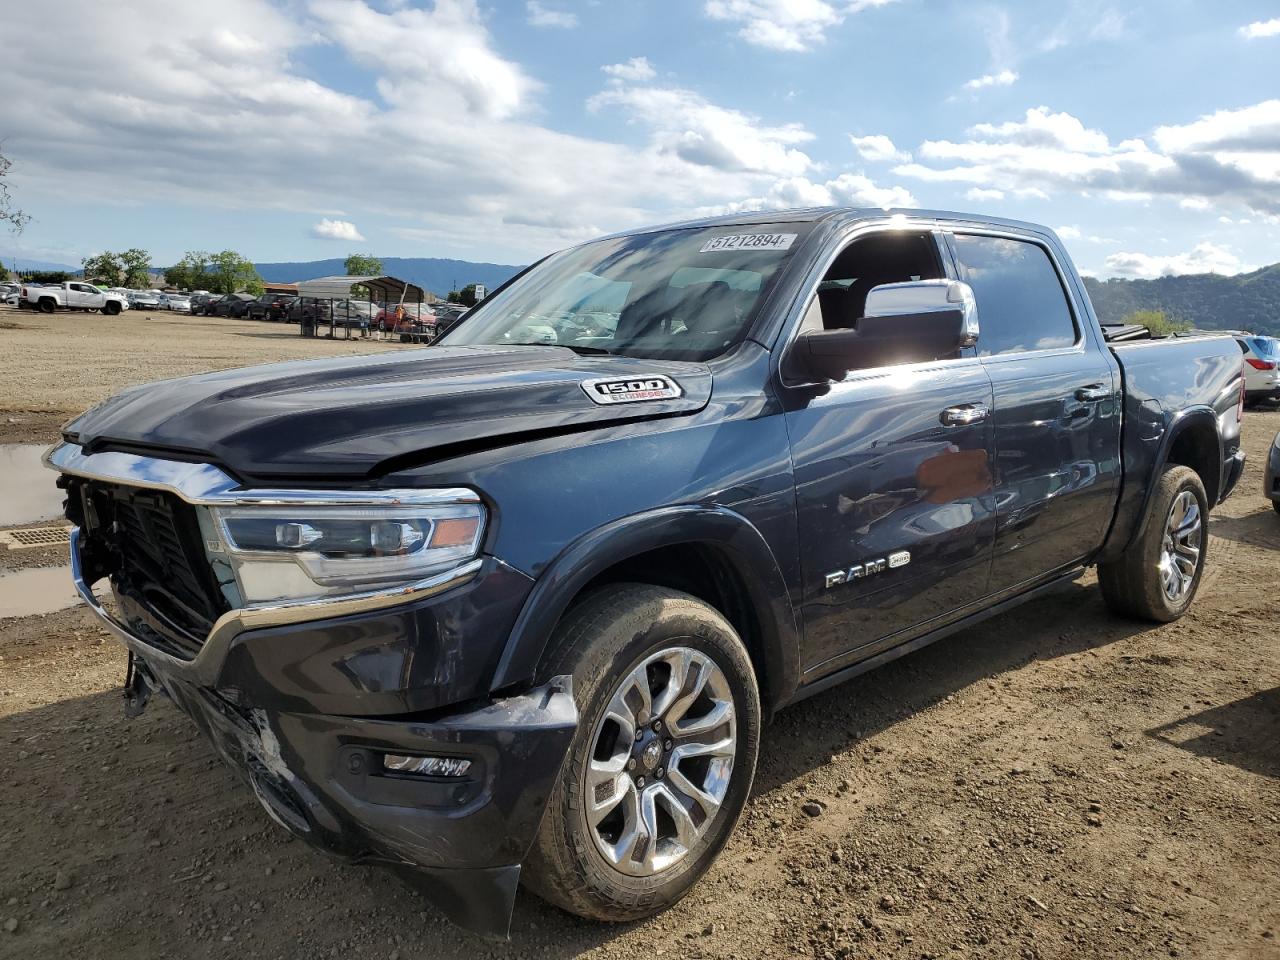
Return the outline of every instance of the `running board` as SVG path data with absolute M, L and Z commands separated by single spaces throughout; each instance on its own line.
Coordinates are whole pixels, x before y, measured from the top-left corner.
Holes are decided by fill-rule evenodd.
M 1087 569 L 1081 565 L 1025 593 L 1021 593 L 941 627 L 879 653 L 798 688 L 792 696 L 776 709 L 782 709 L 920 649 L 1055 590 L 1078 579 Z

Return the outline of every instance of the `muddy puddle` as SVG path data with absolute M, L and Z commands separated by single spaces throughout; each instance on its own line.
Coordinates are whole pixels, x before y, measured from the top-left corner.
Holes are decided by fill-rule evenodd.
M 80 602 L 79 597 L 72 584 L 70 566 L 32 568 L 0 574 L 0 618 L 33 616 L 50 613 L 73 606 Z M 95 593 L 101 596 L 110 596 L 109 588 L 105 580 L 95 586 Z
M 10 526 L 54 519 L 61 517 L 63 494 L 55 485 L 56 474 L 42 466 L 41 459 L 47 447 L 40 444 L 0 444 L 0 526 Z

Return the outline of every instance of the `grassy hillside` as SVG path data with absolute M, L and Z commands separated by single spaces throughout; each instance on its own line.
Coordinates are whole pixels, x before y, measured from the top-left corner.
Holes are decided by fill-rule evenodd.
M 1128 280 L 1114 279 L 1103 281 L 1086 278 L 1086 286 L 1096 311 L 1104 322 L 1117 321 L 1130 312 L 1141 309 L 1162 310 L 1173 318 L 1188 321 L 1196 327 L 1207 329 L 1243 329 L 1275 336 L 1280 335 L 1280 263 L 1250 273 L 1227 277 L 1211 274 L 1163 277 L 1151 280 Z

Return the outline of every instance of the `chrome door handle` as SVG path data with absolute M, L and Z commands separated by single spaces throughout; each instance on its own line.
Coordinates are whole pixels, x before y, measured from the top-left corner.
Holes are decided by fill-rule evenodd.
M 989 415 L 989 408 L 986 404 L 978 403 L 951 406 L 942 411 L 940 419 L 944 425 L 954 426 L 975 424 L 986 420 Z
M 1075 390 L 1075 398 L 1081 402 L 1094 402 L 1104 400 L 1109 397 L 1111 392 L 1109 388 L 1102 384 L 1092 384 Z

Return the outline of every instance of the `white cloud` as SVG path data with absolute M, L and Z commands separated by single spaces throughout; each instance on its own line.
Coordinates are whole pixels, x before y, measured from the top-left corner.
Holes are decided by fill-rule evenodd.
M 311 232 L 312 237 L 323 239 L 341 240 L 355 242 L 364 242 L 365 238 L 358 230 L 354 223 L 344 220 L 324 218 L 314 225 Z
M 1011 86 L 1020 78 L 1017 72 L 1005 68 L 997 73 L 984 75 L 967 81 L 964 85 L 965 90 L 976 91 L 995 86 Z
M 977 187 L 972 187 L 965 191 L 964 195 L 966 199 L 977 202 L 992 201 L 1000 201 L 1005 198 L 1005 194 L 1002 190 Z
M 754 118 L 739 111 L 717 106 L 694 92 L 680 88 L 640 86 L 612 86 L 589 99 L 588 108 L 594 111 L 607 107 L 623 108 L 632 121 L 651 128 L 653 147 L 663 154 L 676 157 L 690 164 L 730 172 L 765 173 L 780 176 L 801 174 L 813 165 L 811 159 L 795 145 L 813 140 L 813 135 L 796 123 L 773 127 L 763 126 Z
M 815 182 L 803 177 L 791 177 L 777 180 L 764 195 L 741 201 L 705 208 L 699 211 L 702 215 L 810 207 L 834 206 L 888 208 L 918 206 L 917 202 L 910 192 L 900 186 L 884 187 L 878 185 L 864 175 L 846 173 L 825 182 Z
M 538 86 L 518 65 L 504 59 L 491 49 L 488 31 L 483 27 L 475 0 L 437 0 L 432 11 L 407 7 L 382 13 L 361 0 L 310 0 L 309 8 L 322 30 L 358 63 L 378 73 L 377 89 L 382 98 L 399 107 L 421 111 L 425 117 L 462 107 L 468 111 L 498 120 L 520 113 Z M 389 56 L 388 51 L 402 51 L 401 56 Z
M 1120 241 L 1107 237 L 1087 234 L 1077 226 L 1071 225 L 1064 225 L 1056 228 L 1056 232 L 1061 239 L 1065 240 L 1080 241 L 1095 244 L 1114 244 Z
M 656 76 L 656 71 L 645 56 L 631 58 L 625 62 L 603 66 L 601 70 L 613 80 L 620 82 L 641 83 L 653 80 Z
M 870 162 L 886 162 L 890 161 L 905 162 L 911 160 L 911 153 L 898 150 L 891 139 L 886 135 L 851 136 L 850 139 L 855 149 L 862 158 Z
M 894 173 L 934 183 L 955 183 L 1043 198 L 1064 192 L 1076 195 L 1097 194 L 1109 200 L 1147 202 L 1160 197 L 1200 205 L 1244 207 L 1272 218 L 1280 217 L 1280 99 L 1239 109 L 1220 111 L 1187 124 L 1160 127 L 1153 133 L 1154 149 L 1144 139 L 1132 138 L 1113 143 L 1104 132 L 1088 127 L 1073 115 L 1039 107 L 1027 110 L 1022 120 L 974 125 L 963 141 L 927 141 L 914 151 L 917 162 L 895 166 Z
M 1171 255 L 1156 255 L 1128 252 L 1116 253 L 1108 256 L 1105 262 L 1110 271 L 1116 274 L 1147 279 L 1171 275 L 1212 273 L 1226 275 L 1233 275 L 1254 270 L 1253 266 L 1243 263 L 1236 255 L 1227 249 L 1209 242 L 1202 242 L 1187 253 Z
M 546 27 L 567 29 L 577 27 L 579 22 L 576 14 L 556 9 L 536 0 L 527 0 L 526 7 L 528 24 L 537 27 Z
M 297 212 L 311 225 L 322 218 L 371 223 L 447 255 L 518 262 L 602 232 L 682 218 L 695 208 L 761 194 L 779 177 L 803 175 L 814 165 L 801 148 L 812 136 L 798 124 L 771 126 L 682 89 L 632 95 L 620 79 L 609 83 L 618 108 L 649 134 L 642 146 L 562 133 L 540 125 L 539 84 L 498 51 L 474 0 L 439 0 L 426 9 L 351 0 L 299 0 L 284 9 L 269 0 L 222 0 L 217 4 L 175 4 L 168 0 L 134 0 L 126 5 L 49 0 L 8 10 L 7 27 L 26 41 L 0 59 L 0 77 L 10 129 L 23 132 L 4 145 L 15 156 L 24 205 L 36 207 L 43 196 L 63 203 L 162 204 Z M 356 96 L 311 79 L 316 54 L 335 61 L 351 59 L 368 71 L 371 90 Z M 201 243 L 196 225 L 169 240 L 179 249 Z M 254 256 L 259 237 L 247 234 L 243 252 Z
M 739 24 L 738 36 L 750 44 L 776 50 L 792 52 L 804 51 L 822 43 L 828 32 L 840 26 L 847 16 L 871 8 L 885 6 L 897 0 L 846 0 L 839 2 L 824 0 L 705 0 L 704 12 L 710 19 Z
M 1280 17 L 1264 21 L 1253 22 L 1240 28 L 1241 34 L 1249 39 L 1271 38 L 1280 34 Z

